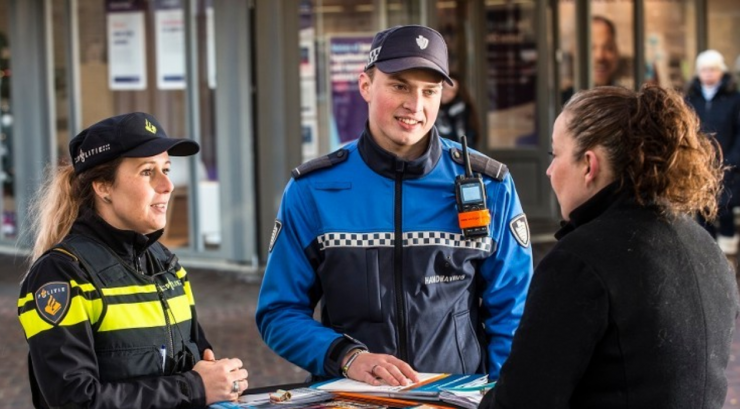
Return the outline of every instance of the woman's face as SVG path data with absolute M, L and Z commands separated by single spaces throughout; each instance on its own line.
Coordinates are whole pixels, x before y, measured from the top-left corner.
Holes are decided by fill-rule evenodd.
M 168 203 L 173 189 L 173 185 L 168 175 L 170 170 L 170 160 L 167 151 L 155 156 L 143 158 L 124 158 L 117 171 L 115 182 L 111 185 L 98 185 L 96 191 L 100 197 L 109 200 L 98 200 L 96 206 L 101 217 L 113 227 L 123 230 L 131 230 L 143 234 L 147 234 L 164 228 L 166 224 L 166 215 Z
M 546 172 L 556 196 L 561 209 L 561 214 L 564 220 L 569 220 L 569 216 L 572 211 L 589 199 L 592 194 L 587 188 L 586 177 L 588 170 L 588 162 L 583 158 L 578 160 L 573 156 L 576 145 L 575 138 L 571 135 L 566 126 L 568 118 L 567 113 L 561 113 L 555 121 L 552 138 L 552 161 Z

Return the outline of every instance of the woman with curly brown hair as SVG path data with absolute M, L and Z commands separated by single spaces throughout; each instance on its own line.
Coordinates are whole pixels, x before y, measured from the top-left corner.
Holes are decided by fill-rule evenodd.
M 566 221 L 556 235 L 558 243 L 536 268 L 526 303 L 524 314 L 497 386 L 482 401 L 481 408 L 722 408 L 727 388 L 725 374 L 738 307 L 738 294 L 733 270 L 713 239 L 692 217 L 698 212 L 708 219 L 715 217 L 723 170 L 713 142 L 699 131 L 699 120 L 676 93 L 649 84 L 637 92 L 617 87 L 601 87 L 577 93 L 566 105 L 555 123 L 552 139 L 553 159 L 547 172 Z

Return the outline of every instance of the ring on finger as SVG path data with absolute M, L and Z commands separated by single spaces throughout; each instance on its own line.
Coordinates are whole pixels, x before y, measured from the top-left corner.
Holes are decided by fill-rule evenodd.
M 231 392 L 234 393 L 239 393 L 240 389 L 239 385 L 239 381 L 238 380 L 234 380 L 236 381 L 233 381 L 232 388 Z
M 375 364 L 371 369 L 371 374 L 375 374 L 375 371 L 376 367 L 380 366 L 378 365 L 380 364 Z

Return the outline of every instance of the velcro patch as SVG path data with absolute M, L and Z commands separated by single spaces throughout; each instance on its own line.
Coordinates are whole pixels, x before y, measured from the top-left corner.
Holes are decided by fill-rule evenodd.
M 276 219 L 274 227 L 272 232 L 270 241 L 269 246 L 268 253 L 271 253 L 274 245 L 275 244 L 280 233 L 282 229 L 282 223 L 278 220 Z
M 528 225 L 525 214 L 520 214 L 509 221 L 509 226 L 512 233 L 517 242 L 523 247 L 527 248 L 530 244 L 530 233 Z
M 68 283 L 64 282 L 50 282 L 45 284 L 36 291 L 35 296 L 35 300 L 38 314 L 51 324 L 57 324 L 65 315 L 71 300 L 70 293 L 70 287 Z

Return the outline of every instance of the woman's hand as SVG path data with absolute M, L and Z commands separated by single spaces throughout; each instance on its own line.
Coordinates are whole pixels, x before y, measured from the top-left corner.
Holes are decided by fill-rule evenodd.
M 197 362 L 193 370 L 199 374 L 203 381 L 206 393 L 206 404 L 222 401 L 236 401 L 243 391 L 248 388 L 248 374 L 247 370 L 242 368 L 243 364 L 241 360 L 237 358 L 214 360 L 216 358 L 211 350 L 206 349 L 203 354 L 204 360 Z
M 384 383 L 393 386 L 408 385 L 419 382 L 418 373 L 407 363 L 391 355 L 383 354 L 365 353 L 361 353 L 354 360 L 347 371 L 347 376 L 352 379 L 364 382 L 373 385 L 380 385 Z M 350 356 L 352 352 L 350 352 L 345 360 Z

